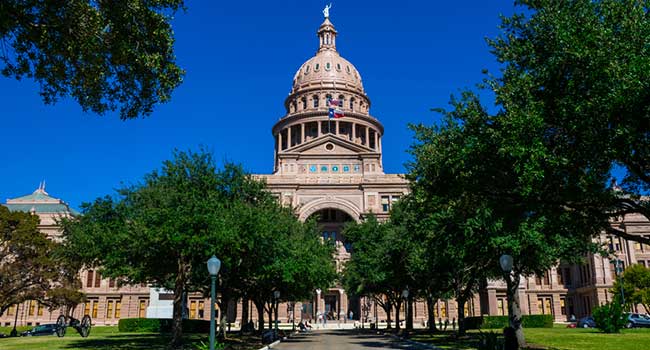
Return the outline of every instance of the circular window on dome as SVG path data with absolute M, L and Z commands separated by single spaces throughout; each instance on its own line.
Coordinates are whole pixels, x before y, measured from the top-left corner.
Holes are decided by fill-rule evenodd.
M 328 143 L 329 144 L 326 144 L 325 148 L 327 149 L 325 150 L 332 151 L 334 149 L 334 145 L 330 143 Z
M 336 69 L 339 71 L 341 71 L 341 65 L 338 63 L 337 62 Z
M 327 62 L 326 65 L 325 69 L 328 71 L 331 69 L 331 66 L 329 62 Z
M 316 71 L 320 70 L 318 69 L 320 68 L 318 62 L 315 66 L 314 70 Z

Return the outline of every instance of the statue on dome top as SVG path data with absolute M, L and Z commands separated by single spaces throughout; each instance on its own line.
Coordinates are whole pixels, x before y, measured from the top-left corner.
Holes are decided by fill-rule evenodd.
M 329 18 L 329 11 L 332 6 L 331 2 L 329 5 L 326 5 L 322 12 L 323 12 L 323 14 L 325 18 Z

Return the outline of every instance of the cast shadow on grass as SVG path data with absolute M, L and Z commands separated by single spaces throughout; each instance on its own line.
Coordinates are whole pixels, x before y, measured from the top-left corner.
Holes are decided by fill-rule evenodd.
M 91 337 L 77 340 L 66 345 L 66 349 L 83 349 L 106 350 L 138 350 L 142 349 L 153 350 L 164 350 L 168 349 L 171 338 L 170 336 L 163 336 L 155 334 L 117 334 L 94 339 Z M 188 344 L 197 339 L 193 337 L 190 339 L 184 339 L 184 344 Z

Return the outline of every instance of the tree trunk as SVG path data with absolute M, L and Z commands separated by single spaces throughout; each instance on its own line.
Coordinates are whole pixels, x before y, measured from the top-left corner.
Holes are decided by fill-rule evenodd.
M 407 312 L 406 329 L 409 330 L 413 330 L 413 297 L 409 296 L 407 300 Z
M 268 309 L 269 325 L 269 329 L 272 330 L 274 329 L 273 324 L 273 305 L 271 304 Z
M 389 302 L 387 302 L 382 305 L 387 317 L 387 329 L 391 329 L 392 328 L 391 323 L 392 322 L 391 318 L 391 314 L 392 304 Z
M 509 322 L 510 327 L 514 330 L 519 348 L 525 347 L 526 343 L 522 325 L 522 319 L 518 289 L 519 285 L 520 275 L 515 273 L 514 276 L 508 275 L 505 276 L 507 287 Z
M 395 304 L 395 319 L 396 325 L 395 329 L 398 330 L 402 329 L 401 328 L 400 323 L 400 317 L 401 303 L 402 303 L 398 298 L 398 300 Z
M 243 333 L 244 328 L 245 330 L 245 325 L 247 325 L 249 320 L 249 304 L 248 300 L 245 296 L 241 298 L 242 306 L 242 311 L 240 329 L 240 333 Z
M 258 314 L 258 333 L 262 333 L 264 329 L 264 302 L 262 302 L 254 301 Z
M 464 296 L 461 296 L 457 298 L 458 310 L 458 335 L 460 336 L 465 335 L 465 321 L 464 323 L 465 318 L 464 314 L 465 310 L 465 304 L 467 300 Z
M 189 271 L 189 264 L 185 261 L 184 257 L 180 257 L 178 261 L 178 269 L 174 287 L 173 314 L 171 347 L 175 349 L 182 348 L 182 322 L 184 301 L 183 301 L 185 285 Z
M 426 300 L 428 317 L 427 324 L 428 330 L 431 332 L 435 332 L 437 331 L 435 323 L 435 316 L 434 312 L 437 300 L 429 296 L 427 296 Z

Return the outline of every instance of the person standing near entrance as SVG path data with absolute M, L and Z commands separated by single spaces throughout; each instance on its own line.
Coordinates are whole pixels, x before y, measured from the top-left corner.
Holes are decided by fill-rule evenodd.
M 349 313 L 349 320 L 353 320 L 354 314 L 352 310 L 350 310 Z

